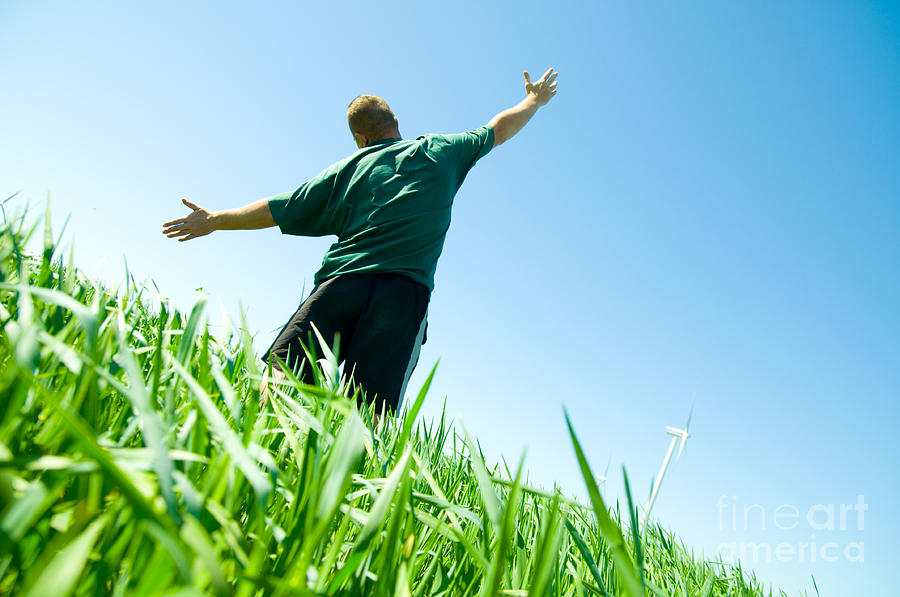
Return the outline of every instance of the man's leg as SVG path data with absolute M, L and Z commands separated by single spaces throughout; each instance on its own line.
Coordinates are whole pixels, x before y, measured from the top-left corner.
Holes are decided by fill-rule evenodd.
M 417 345 L 421 340 L 430 293 L 426 287 L 401 274 L 379 274 L 374 283 L 374 288 L 357 324 L 356 329 L 347 347 L 345 373 L 353 372 L 353 381 L 362 386 L 368 401 L 375 401 L 374 406 L 377 413 L 384 406 L 388 410 L 397 413 L 411 366 L 410 362 L 418 357 Z
M 308 384 L 315 383 L 311 365 L 305 357 L 303 345 L 320 355 L 322 351 L 312 329 L 313 324 L 330 348 L 334 347 L 335 335 L 340 334 L 341 341 L 340 353 L 346 353 L 346 344 L 352 337 L 357 319 L 364 308 L 369 286 L 366 276 L 347 275 L 331 278 L 316 286 L 311 294 L 300 306 L 284 327 L 263 358 L 264 362 L 272 364 L 273 370 L 281 370 L 274 357 L 278 357 L 293 371 L 297 372 L 299 380 Z
M 426 312 L 421 322 L 419 331 L 415 340 L 412 352 L 410 356 L 409 362 L 399 394 L 398 410 L 402 407 L 403 401 L 409 380 L 418 363 L 422 345 L 424 344 L 427 325 L 427 307 Z

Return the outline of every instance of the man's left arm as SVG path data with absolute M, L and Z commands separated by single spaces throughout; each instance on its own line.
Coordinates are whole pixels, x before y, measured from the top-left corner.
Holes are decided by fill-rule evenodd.
M 526 97 L 519 104 L 496 115 L 488 124 L 494 131 L 494 147 L 501 145 L 520 131 L 529 121 L 539 108 L 547 104 L 556 93 L 557 84 L 556 80 L 558 73 L 551 67 L 544 74 L 541 79 L 532 84 L 528 71 L 523 72 L 526 82 Z
M 177 238 L 180 242 L 207 235 L 216 230 L 247 230 L 269 228 L 276 224 L 269 207 L 268 199 L 263 199 L 239 208 L 214 212 L 209 211 L 202 207 L 182 198 L 183 204 L 193 211 L 187 216 L 167 222 L 163 224 L 163 233 L 170 238 Z

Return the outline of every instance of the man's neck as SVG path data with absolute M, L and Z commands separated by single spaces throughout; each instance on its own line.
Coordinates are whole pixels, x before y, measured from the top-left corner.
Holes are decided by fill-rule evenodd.
M 376 139 L 368 140 L 367 146 L 377 142 L 390 139 L 397 139 L 402 137 L 399 131 L 395 129 L 387 134 Z

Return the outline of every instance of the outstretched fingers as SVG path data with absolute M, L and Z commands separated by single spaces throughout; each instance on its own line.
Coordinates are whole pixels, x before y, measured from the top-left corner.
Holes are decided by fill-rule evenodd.
M 173 228 L 162 231 L 167 237 L 172 238 L 189 234 L 192 232 L 190 230 L 184 227 L 177 227 Z
M 527 70 L 523 72 L 526 82 L 526 93 L 533 93 L 540 96 L 552 97 L 556 92 L 558 72 L 551 66 L 543 75 L 540 79 L 532 83 L 530 75 Z
M 196 234 L 192 232 L 184 231 L 182 233 L 170 235 L 169 237 L 177 240 L 181 242 L 189 240 L 203 236 L 202 234 Z
M 203 211 L 202 207 L 182 197 L 182 203 L 193 212 L 184 217 L 171 220 L 163 224 L 163 234 L 170 238 L 184 237 L 178 240 L 188 240 L 202 235 L 198 235 L 191 232 L 193 227 L 188 225 L 188 220 L 198 211 Z
M 187 218 L 180 218 L 163 224 L 163 233 L 167 234 L 174 231 L 186 228 L 187 224 Z

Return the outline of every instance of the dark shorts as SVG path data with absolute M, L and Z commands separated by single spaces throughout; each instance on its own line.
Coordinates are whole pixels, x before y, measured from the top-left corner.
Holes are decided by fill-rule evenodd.
M 339 336 L 338 360 L 344 362 L 344 375 L 348 378 L 352 374 L 354 383 L 361 385 L 369 401 L 375 401 L 376 411 L 380 411 L 384 402 L 388 410 L 398 411 L 406 384 L 418 358 L 419 348 L 424 341 L 427 308 L 431 296 L 428 288 L 404 275 L 391 273 L 338 275 L 318 284 L 287 323 L 263 358 L 267 363 L 274 354 L 295 372 L 302 366 L 299 377 L 305 383 L 313 383 L 313 375 L 301 343 L 315 349 L 315 354 L 321 357 L 321 351 L 311 327 L 313 323 L 330 348 L 335 346 L 335 335 Z M 279 368 L 274 358 L 270 360 L 274 368 Z

